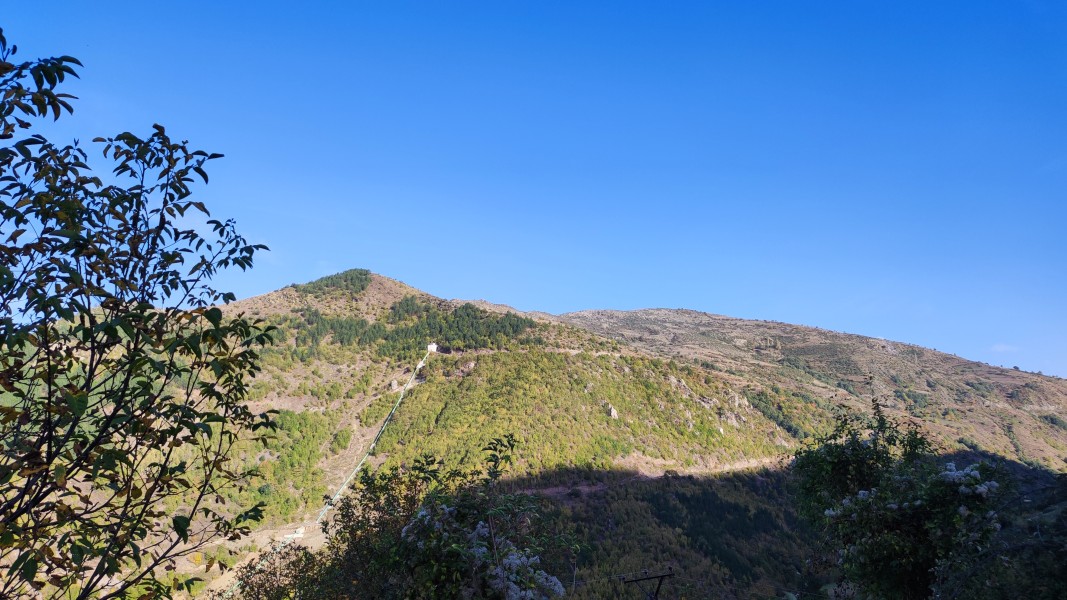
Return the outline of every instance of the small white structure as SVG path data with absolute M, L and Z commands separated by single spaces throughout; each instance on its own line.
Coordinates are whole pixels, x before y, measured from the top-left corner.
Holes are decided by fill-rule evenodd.
M 430 343 L 427 347 L 427 351 L 430 353 L 436 353 L 438 350 L 438 345 L 435 343 Z

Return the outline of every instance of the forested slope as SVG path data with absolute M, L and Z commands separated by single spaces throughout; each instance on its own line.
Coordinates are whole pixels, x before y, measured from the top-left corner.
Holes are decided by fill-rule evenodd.
M 469 304 L 453 306 L 376 275 L 351 272 L 236 304 L 231 310 L 246 310 L 277 326 L 275 346 L 264 352 L 263 370 L 253 387 L 257 405 L 283 411 L 282 431 L 288 441 L 255 456 L 267 474 L 295 462 L 321 470 L 322 481 L 331 483 L 345 476 L 345 460 L 330 460 L 332 454 L 350 458 L 379 427 L 430 341 L 441 349 L 428 360 L 377 447 L 375 462 L 402 463 L 428 452 L 458 465 L 475 458 L 486 440 L 511 432 L 523 442 L 514 474 L 531 475 L 562 469 L 579 469 L 595 481 L 603 470 L 633 467 L 654 475 L 667 469 L 705 474 L 739 462 L 777 457 L 794 445 L 796 438 L 753 405 L 744 392 L 711 371 L 696 364 L 653 357 L 571 327 L 536 321 L 508 313 L 490 313 Z M 268 488 L 286 506 L 293 506 L 293 496 L 312 498 L 299 483 Z M 309 444 L 318 448 L 318 460 L 291 461 L 285 454 Z M 797 434 L 818 426 L 823 416 L 798 418 Z M 300 511 L 270 510 L 278 518 L 294 518 Z M 294 431 L 291 413 L 308 415 Z M 303 515 L 320 508 L 309 500 Z

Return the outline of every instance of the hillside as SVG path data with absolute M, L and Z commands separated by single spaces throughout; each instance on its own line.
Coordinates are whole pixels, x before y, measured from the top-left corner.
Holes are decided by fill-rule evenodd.
M 1062 380 L 981 365 L 914 346 L 782 324 L 739 320 L 688 311 L 592 311 L 566 315 L 518 314 L 501 305 L 442 300 L 385 277 L 354 270 L 228 305 L 277 326 L 276 345 L 263 353 L 263 370 L 251 387 L 255 408 L 280 410 L 278 435 L 264 445 L 245 444 L 233 458 L 260 468 L 261 478 L 230 498 L 238 504 L 266 503 L 266 521 L 251 539 L 217 551 L 224 565 L 246 559 L 303 526 L 302 542 L 313 547 L 322 540 L 313 524 L 324 495 L 333 493 L 363 455 L 431 341 L 442 350 L 427 359 L 369 460 L 370 465 L 406 464 L 428 451 L 454 465 L 478 462 L 486 440 L 511 432 L 521 440 L 511 485 L 548 496 L 558 504 L 562 522 L 575 530 L 585 549 L 572 577 L 591 583 L 575 590 L 580 598 L 613 595 L 611 575 L 671 564 L 689 578 L 689 590 L 729 590 L 728 596 L 817 588 L 821 581 L 803 565 L 812 540 L 785 499 L 784 478 L 774 470 L 806 438 L 827 428 L 839 404 L 866 411 L 873 393 L 888 400 L 891 410 L 921 421 L 946 451 L 987 452 L 1059 471 L 1067 470 L 1067 386 Z
M 377 462 L 406 461 L 426 451 L 456 462 L 476 457 L 485 440 L 510 432 L 524 440 L 515 475 L 532 475 L 575 466 L 592 474 L 619 467 L 657 476 L 669 468 L 681 472 L 705 473 L 773 460 L 791 447 L 795 440 L 750 403 L 742 391 L 727 379 L 691 362 L 660 358 L 574 327 L 434 298 L 394 280 L 367 273 L 365 281 L 340 276 L 234 303 L 229 309 L 263 318 L 278 327 L 276 346 L 264 352 L 263 371 L 252 387 L 256 407 L 314 414 L 333 440 L 340 432 L 356 441 L 334 458 L 326 457 L 317 465 L 327 488 L 347 475 L 348 460 L 360 450 L 359 442 L 373 436 L 428 343 L 435 340 L 443 349 L 429 360 L 378 446 Z M 498 325 L 505 329 L 478 338 L 456 328 L 481 327 L 487 331 Z M 293 517 L 295 513 L 274 511 L 279 518 Z
M 686 310 L 652 309 L 627 312 L 596 310 L 561 315 L 561 320 L 658 356 L 695 360 L 741 386 L 772 391 L 778 389 L 810 395 L 863 410 L 872 395 L 884 399 L 892 411 L 917 419 L 950 449 L 954 446 L 992 452 L 1061 471 L 1067 469 L 1067 449 L 1063 417 L 1067 408 L 1067 380 L 1018 370 L 995 367 L 910 344 L 769 321 L 744 320 Z

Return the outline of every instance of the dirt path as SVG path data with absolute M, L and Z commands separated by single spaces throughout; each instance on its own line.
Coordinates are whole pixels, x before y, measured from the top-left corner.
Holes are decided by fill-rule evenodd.
M 609 488 L 641 481 L 649 481 L 665 477 L 666 469 L 655 472 L 650 472 L 644 469 L 637 469 L 638 473 L 631 477 L 611 482 L 580 482 L 573 485 L 565 485 L 519 489 L 518 493 L 541 495 L 556 498 L 562 498 L 576 491 L 583 495 L 599 492 Z M 745 459 L 722 465 L 712 469 L 690 470 L 678 473 L 682 475 L 716 475 L 771 466 L 780 463 L 784 460 L 785 455 L 780 456 Z

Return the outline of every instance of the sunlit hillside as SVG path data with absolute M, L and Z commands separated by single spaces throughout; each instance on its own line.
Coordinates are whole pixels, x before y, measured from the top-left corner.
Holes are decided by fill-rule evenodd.
M 266 520 L 253 538 L 222 553 L 227 564 L 247 560 L 303 526 L 301 542 L 313 547 L 322 540 L 314 524 L 325 495 L 332 495 L 363 457 L 404 390 L 405 395 L 367 460 L 368 468 L 408 464 L 428 452 L 452 465 L 478 463 L 487 440 L 510 433 L 521 440 L 509 486 L 545 495 L 557 505 L 556 517 L 583 539 L 583 550 L 569 572 L 575 592 L 592 597 L 612 592 L 612 575 L 669 565 L 680 570 L 675 589 L 745 591 L 814 590 L 824 583 L 803 562 L 812 539 L 789 504 L 781 467 L 797 446 L 828 428 L 837 409 L 867 410 L 873 397 L 881 398 L 892 414 L 921 423 L 945 452 L 990 453 L 1045 469 L 1067 469 L 1067 427 L 1064 420 L 1067 385 L 1063 380 L 982 365 L 910 345 L 775 323 L 743 321 L 685 311 L 591 312 L 564 315 L 518 314 L 503 306 L 442 300 L 385 277 L 355 270 L 235 303 L 227 309 L 267 320 L 278 328 L 251 392 L 256 408 L 279 410 L 279 431 L 266 445 L 244 444 L 236 459 L 259 466 L 261 478 L 232 500 L 266 504 Z

